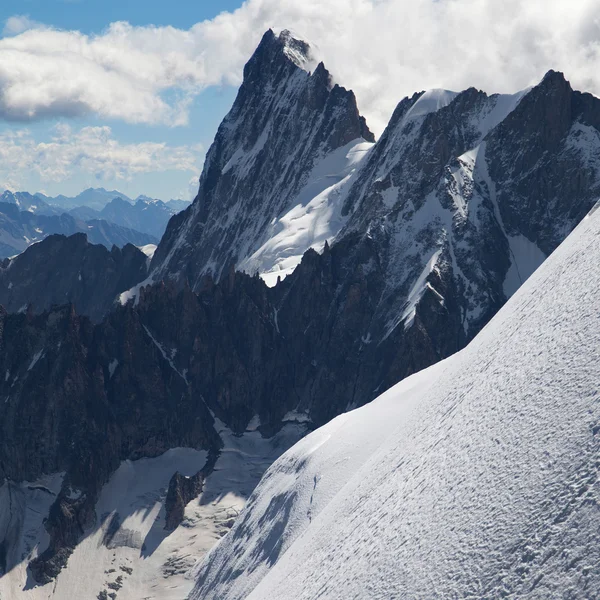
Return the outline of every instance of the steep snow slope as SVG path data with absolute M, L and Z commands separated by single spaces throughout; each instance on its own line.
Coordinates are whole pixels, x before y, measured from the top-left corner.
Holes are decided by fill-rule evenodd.
M 257 271 L 270 287 L 293 271 L 300 262 L 305 251 L 310 247 L 321 252 L 326 241 L 332 242 L 346 220 L 341 213 L 346 194 L 360 165 L 372 147 L 372 143 L 363 141 L 359 139 L 333 151 L 314 166 L 306 183 L 298 195 L 290 204 L 292 208 L 282 215 L 274 218 L 262 236 L 266 240 L 257 251 L 237 265 L 238 269 L 251 274 Z
M 298 443 L 268 470 L 230 534 L 211 552 L 199 570 L 193 599 L 232 599 L 399 598 L 600 598 L 600 487 L 597 479 L 600 462 L 600 406 L 597 376 L 600 353 L 600 308 L 596 284 L 600 276 L 600 210 L 588 216 L 464 351 L 396 385 L 371 404 L 337 418 Z

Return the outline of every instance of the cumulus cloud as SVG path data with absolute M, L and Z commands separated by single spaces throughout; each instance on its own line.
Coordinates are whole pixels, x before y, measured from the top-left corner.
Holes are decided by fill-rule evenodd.
M 290 28 L 313 44 L 339 83 L 355 90 L 361 109 L 379 133 L 397 102 L 404 96 L 431 87 L 462 89 L 471 85 L 490 91 L 513 91 L 537 82 L 548 68 L 563 70 L 576 87 L 600 94 L 600 0 L 528 0 L 324 0 L 247 0 L 238 10 L 192 26 L 188 31 L 169 27 L 134 27 L 126 23 L 114 23 L 100 35 L 88 36 L 72 31 L 31 29 L 13 37 L 0 39 L 0 117 L 9 120 L 33 120 L 49 116 L 69 116 L 91 113 L 136 123 L 186 124 L 190 100 L 209 85 L 239 85 L 243 65 L 267 28 Z M 176 91 L 177 100 L 172 100 L 167 91 Z
M 203 149 L 199 146 L 169 146 L 163 143 L 146 142 L 135 144 L 123 144 L 114 139 L 110 127 L 83 127 L 75 131 L 67 124 L 61 123 L 54 128 L 53 135 L 49 141 L 38 141 L 28 129 L 0 133 L 0 186 L 10 189 L 21 189 L 19 174 L 35 173 L 43 182 L 62 182 L 77 174 L 89 174 L 100 180 L 110 181 L 119 180 L 130 180 L 139 174 L 162 172 L 171 170 L 199 174 L 199 158 Z

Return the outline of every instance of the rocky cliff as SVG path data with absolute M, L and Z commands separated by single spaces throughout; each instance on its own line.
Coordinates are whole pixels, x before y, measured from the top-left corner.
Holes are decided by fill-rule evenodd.
M 437 302 L 440 311 L 453 304 L 442 332 L 457 337 L 459 346 L 472 337 L 556 247 L 592 207 L 600 192 L 600 101 L 590 95 L 574 92 L 561 74 L 549 72 L 539 85 L 512 96 L 491 95 L 472 89 L 456 94 L 438 90 L 416 95 L 400 102 L 384 134 L 369 156 L 348 195 L 344 209 L 351 217 L 337 240 L 355 239 L 377 248 L 378 266 L 384 278 L 381 294 L 377 296 L 375 316 L 366 335 L 378 341 L 385 338 L 398 327 L 428 326 L 417 310 L 422 303 L 432 306 Z
M 358 110 L 354 94 L 333 82 L 323 63 L 315 64 L 309 45 L 284 32 L 278 36 L 268 30 L 244 71 L 244 79 L 232 108 L 219 128 L 214 142 L 207 155 L 198 194 L 192 206 L 172 219 L 152 261 L 153 280 L 170 278 L 188 282 L 192 289 L 198 289 L 202 276 L 210 272 L 216 280 L 233 264 L 249 272 L 277 271 L 286 268 L 285 258 L 296 257 L 294 267 L 303 253 L 314 244 L 323 245 L 325 239 L 296 232 L 287 237 L 287 248 L 264 248 L 266 244 L 284 229 L 289 229 L 285 216 L 293 209 L 303 212 L 314 199 L 348 177 L 374 139 Z M 336 209 L 336 200 L 323 198 L 317 203 L 323 226 L 334 236 L 342 225 L 331 218 Z M 313 204 L 308 211 L 318 208 Z

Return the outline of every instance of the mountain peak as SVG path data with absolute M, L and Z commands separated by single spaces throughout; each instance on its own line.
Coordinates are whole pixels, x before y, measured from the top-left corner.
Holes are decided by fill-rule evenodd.
M 289 30 L 285 29 L 277 36 L 271 28 L 263 36 L 254 53 L 244 68 L 244 80 L 256 79 L 266 72 L 274 71 L 274 65 L 280 66 L 281 62 L 290 63 L 296 67 L 309 72 L 317 63 L 312 57 L 309 44 L 293 35 Z
M 570 95 L 573 91 L 569 82 L 565 77 L 563 73 L 559 71 L 549 70 L 544 76 L 538 85 L 533 88 L 538 90 L 545 94 L 549 93 L 553 95 L 557 94 L 564 97 Z
M 295 64 L 299 67 L 306 70 L 307 65 L 314 63 L 311 53 L 310 45 L 306 42 L 294 36 L 289 30 L 285 29 L 280 34 L 277 40 L 282 49 L 284 55 Z
M 297 264 L 305 250 L 314 245 L 320 246 L 325 240 L 315 238 L 313 234 L 292 235 L 285 219 L 286 241 L 267 243 L 275 239 L 276 221 L 296 206 L 306 207 L 313 198 L 345 180 L 353 173 L 374 139 L 358 109 L 353 92 L 334 83 L 324 64 L 313 60 L 309 45 L 285 29 L 278 35 L 268 29 L 244 70 L 244 79 L 232 108 L 221 124 L 206 159 L 193 210 L 171 222 L 152 261 L 153 277 L 157 280 L 171 273 L 181 283 L 188 279 L 193 290 L 201 284 L 202 276 L 209 271 L 218 279 L 232 262 L 247 272 L 274 269 L 275 262 L 286 260 L 287 268 L 293 261 Z M 320 230 L 319 235 L 334 236 L 330 229 Z M 339 228 L 341 221 L 336 220 L 335 228 Z
M 118 206 L 131 206 L 131 203 L 125 200 L 120 196 L 116 195 L 107 205 Z
M 567 82 L 563 73 L 559 71 L 554 71 L 553 69 L 549 69 L 542 79 L 542 82 L 548 80 L 552 81 Z

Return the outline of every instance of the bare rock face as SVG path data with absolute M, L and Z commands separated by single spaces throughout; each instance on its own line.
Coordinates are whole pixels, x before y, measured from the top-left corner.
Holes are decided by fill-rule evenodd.
M 96 517 L 93 504 L 85 494 L 76 499 L 71 499 L 67 496 L 65 487 L 57 499 L 52 505 L 46 523 L 46 527 L 50 537 L 50 543 L 48 548 L 29 564 L 29 568 L 36 582 L 43 584 L 50 582 L 57 576 L 65 564 L 73 549 L 90 526 L 94 524 Z
M 205 404 L 191 397 L 192 390 L 181 375 L 174 371 L 148 332 L 157 330 L 151 323 L 143 323 L 128 309 L 123 309 L 101 326 L 94 327 L 87 317 L 78 316 L 71 305 L 37 315 L 30 311 L 24 314 L 1 314 L 0 362 L 5 375 L 2 379 L 3 399 L 1 411 L 0 480 L 33 481 L 45 473 L 66 473 L 62 491 L 52 506 L 46 524 L 50 539 L 49 547 L 31 566 L 37 581 L 44 582 L 56 575 L 85 530 L 97 517 L 94 512 L 101 488 L 123 459 L 158 456 L 173 447 L 218 449 L 220 441 L 212 426 L 212 418 Z M 188 315 L 182 310 L 180 324 L 191 326 Z M 75 500 L 67 493 L 71 486 L 81 492 Z
M 189 502 L 198 497 L 202 491 L 203 487 L 204 477 L 203 473 L 199 472 L 195 475 L 187 477 L 177 472 L 172 477 L 169 486 L 165 503 L 166 518 L 165 529 L 172 531 L 183 521 L 185 508 Z
M 472 338 L 592 207 L 600 192 L 600 101 L 590 95 L 574 92 L 561 74 L 550 72 L 537 87 L 511 96 L 491 95 L 472 89 L 456 94 L 439 90 L 418 94 L 399 103 L 390 124 L 368 157 L 347 197 L 345 209 L 350 218 L 335 244 L 375 246 L 378 260 L 363 263 L 363 270 L 381 269 L 384 287 L 376 293 L 374 318 L 364 335 L 378 343 L 398 327 L 427 327 L 420 316 L 425 304 L 431 308 L 436 297 L 442 313 L 451 301 L 455 307 L 442 327 L 459 348 Z M 347 258 L 355 269 L 361 259 Z
M 600 192 L 600 100 L 589 94 L 574 91 L 561 73 L 550 71 L 538 86 L 526 95 L 512 113 L 488 135 L 486 154 L 489 158 L 489 176 L 495 183 L 497 202 L 501 218 L 509 235 L 521 234 L 534 243 L 547 255 L 553 251 L 580 220 L 589 212 Z
M 211 474 L 219 457 L 219 453 L 213 450 L 209 454 L 207 461 L 203 468 L 193 476 L 187 477 L 178 472 L 174 473 L 170 481 L 165 502 L 165 529 L 171 531 L 175 529 L 183 522 L 185 509 L 191 501 L 200 496 L 203 489 L 205 479 Z

